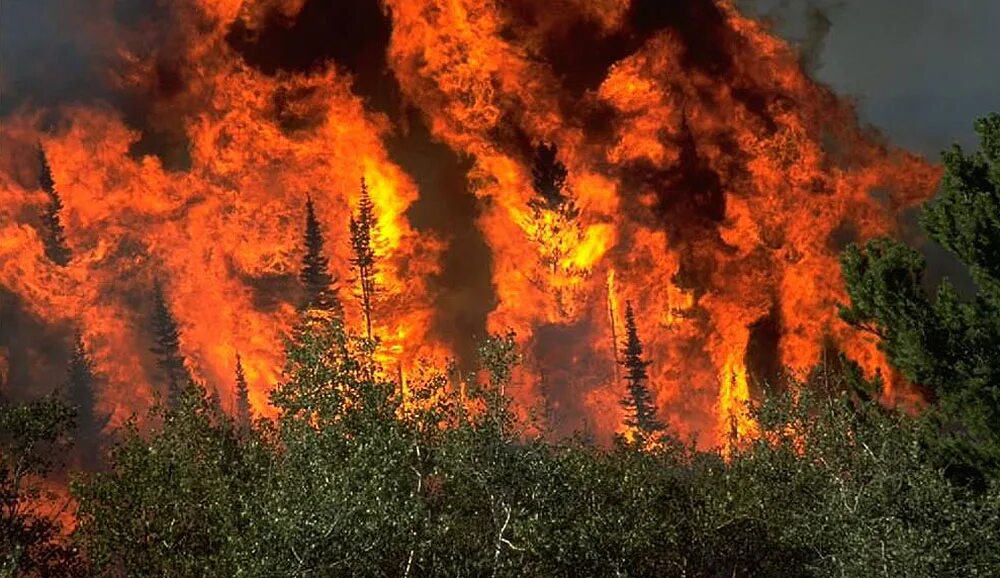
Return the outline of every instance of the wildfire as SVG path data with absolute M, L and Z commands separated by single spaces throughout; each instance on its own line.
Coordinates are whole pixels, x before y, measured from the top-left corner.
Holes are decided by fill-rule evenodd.
M 857 123 L 852 107 L 803 73 L 794 50 L 723 0 L 650 8 L 644 0 L 540 3 L 492 0 L 383 0 L 391 35 L 383 56 L 402 100 L 417 111 L 435 140 L 470 163 L 465 179 L 479 206 L 475 222 L 490 252 L 495 302 L 482 331 L 515 330 L 527 356 L 516 397 L 525 406 L 553 400 L 557 418 L 607 434 L 620 428 L 616 358 L 621 338 L 621 302 L 633 302 L 659 411 L 673 429 L 708 446 L 754 435 L 745 407 L 753 380 L 768 378 L 748 351 L 763 341 L 766 358 L 800 372 L 819 361 L 825 343 L 840 347 L 870 371 L 889 372 L 873 344 L 837 320 L 836 304 L 845 300 L 836 258 L 844 241 L 893 232 L 897 212 L 932 195 L 939 171 L 920 159 L 889 147 Z M 412 224 L 410 211 L 424 194 L 392 148 L 405 123 L 361 94 L 354 76 L 331 60 L 306 69 L 260 70 L 226 39 L 236 25 L 253 35 L 276 21 L 293 21 L 311 0 L 186 0 L 174 3 L 164 24 L 132 31 L 116 24 L 111 85 L 143 104 L 143 127 L 105 102 L 46 108 L 25 107 L 4 119 L 0 134 L 0 287 L 17 297 L 19 306 L 52 327 L 80 326 L 106 383 L 98 395 L 101 411 L 114 413 L 113 425 L 149 403 L 157 386 L 149 349 L 148 292 L 158 278 L 181 327 L 181 347 L 192 374 L 231 399 L 236 353 L 241 354 L 255 411 L 268 414 L 267 392 L 280 376 L 282 340 L 294 321 L 305 200 L 313 197 L 349 326 L 363 327 L 347 229 L 366 181 L 377 221 L 374 325 L 382 360 L 406 376 L 426 360 L 442 363 L 468 335 L 447 335 L 436 324 L 441 264 L 450 249 L 446 239 Z M 47 260 L 39 214 L 48 200 L 38 186 L 37 147 L 44 149 L 63 207 L 61 215 L 72 257 L 66 268 Z M 580 74 L 558 51 L 579 42 L 593 43 L 607 60 Z M 142 150 L 151 142 L 185 159 L 178 167 Z M 582 22 L 593 38 L 566 38 Z M 769 342 L 758 328 L 777 327 Z M 553 193 L 538 182 L 557 182 Z

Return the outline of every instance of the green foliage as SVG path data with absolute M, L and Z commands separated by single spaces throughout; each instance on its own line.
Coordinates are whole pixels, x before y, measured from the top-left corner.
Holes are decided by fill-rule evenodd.
M 927 205 L 921 220 L 933 240 L 950 250 L 967 265 L 979 289 L 973 299 L 964 302 L 948 282 L 944 282 L 932 299 L 923 289 L 924 261 L 917 252 L 892 239 L 877 239 L 862 247 L 849 247 L 841 260 L 851 304 L 841 310 L 844 320 L 881 336 L 881 345 L 891 362 L 910 380 L 931 389 L 939 399 L 933 413 L 940 423 L 928 441 L 944 464 L 965 476 L 970 468 L 979 474 L 996 473 L 1000 467 L 1000 353 L 1000 151 L 1000 114 L 994 114 L 976 123 L 982 145 L 981 151 L 967 156 L 957 145 L 944 155 L 945 172 L 939 197 Z
M 19 404 L 12 403 L 0 397 L 0 576 L 83 576 L 83 566 L 75 550 L 62 540 L 62 529 L 58 523 L 40 509 L 42 505 L 53 506 L 58 498 L 42 489 L 38 482 L 53 469 L 55 457 L 67 446 L 68 436 L 73 427 L 74 411 L 57 396 L 53 395 L 37 401 Z
M 79 503 L 76 536 L 99 576 L 235 576 L 247 532 L 264 512 L 254 510 L 250 500 L 256 485 L 267 479 L 270 454 L 264 450 L 263 436 L 242 437 L 220 408 L 211 402 L 202 388 L 188 382 L 173 407 L 158 408 L 152 418 L 161 420 L 163 425 L 148 437 L 141 436 L 134 424 L 127 427 L 122 441 L 111 454 L 111 469 L 75 483 L 72 489 Z
M 46 233 L 44 237 L 45 251 L 46 256 L 56 265 L 64 267 L 71 261 L 72 254 L 66 242 L 65 233 L 60 217 L 63 206 L 61 199 L 55 187 L 55 183 L 44 150 L 39 146 L 39 187 L 48 194 L 49 201 L 42 216 L 42 220 L 46 229 Z
M 305 290 L 305 298 L 302 305 L 304 309 L 316 309 L 340 313 L 341 305 L 337 296 L 337 289 L 335 281 L 329 270 L 329 260 L 324 253 L 324 240 L 321 226 L 316 214 L 311 196 L 306 202 L 306 224 L 304 236 L 304 243 L 306 251 L 303 257 L 299 278 Z
M 922 421 L 886 410 L 850 392 L 872 390 L 853 373 L 816 373 L 814 385 L 793 384 L 789 390 L 823 390 L 830 394 L 774 398 L 756 410 L 763 433 L 760 442 L 735 452 L 729 462 L 670 443 L 604 449 L 578 439 L 558 443 L 524 436 L 505 392 L 518 356 L 513 334 L 489 338 L 481 349 L 480 380 L 462 386 L 442 374 L 432 374 L 408 396 L 374 362 L 371 340 L 350 336 L 335 317 L 310 317 L 289 340 L 284 378 L 271 394 L 279 415 L 273 422 L 261 421 L 245 436 L 193 385 L 158 429 L 145 436 L 133 430 L 113 456 L 112 471 L 75 486 L 80 504 L 79 540 L 103 575 L 116 576 L 609 576 L 898 576 L 985 576 L 1000 563 L 997 552 L 983 547 L 1000 537 L 1000 486 L 994 483 L 977 495 L 951 485 L 940 469 L 921 458 Z

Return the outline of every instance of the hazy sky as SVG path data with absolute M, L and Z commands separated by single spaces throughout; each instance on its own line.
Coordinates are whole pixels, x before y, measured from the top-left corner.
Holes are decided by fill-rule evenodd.
M 976 145 L 972 125 L 973 119 L 992 111 L 1000 111 L 1000 0 L 746 0 L 760 11 L 776 13 L 783 19 L 778 29 L 791 37 L 801 39 L 818 36 L 816 32 L 823 29 L 809 14 L 811 7 L 820 7 L 828 20 L 828 29 L 820 49 L 816 77 L 831 85 L 840 93 L 857 97 L 863 119 L 877 126 L 897 144 L 937 159 L 939 151 L 957 139 L 964 147 Z
M 778 31 L 793 39 L 820 39 L 816 77 L 831 84 L 838 92 L 858 98 L 863 119 L 878 126 L 896 143 L 936 159 L 940 150 L 956 139 L 966 145 L 973 145 L 972 119 L 1000 108 L 1000 0 L 735 0 L 745 8 L 778 17 Z M 79 24 L 88 18 L 87 10 L 73 0 L 0 0 L 0 75 L 7 77 L 6 95 L 0 94 L 0 112 L 21 100 L 15 95 L 27 93 L 38 105 L 72 94 L 79 98 L 101 93 L 90 54 L 93 50 Z M 145 5 L 151 2 L 121 1 L 117 5 Z M 817 7 L 828 21 L 810 14 Z

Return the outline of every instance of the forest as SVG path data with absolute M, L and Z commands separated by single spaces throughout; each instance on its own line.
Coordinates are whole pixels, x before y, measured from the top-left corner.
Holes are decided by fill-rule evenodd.
M 324 247 L 324 229 L 311 198 L 305 203 L 298 322 L 286 338 L 281 378 L 267 394 L 274 416 L 255 414 L 242 364 L 237 357 L 232 402 L 190 376 L 179 343 L 180 329 L 167 301 L 169 278 L 152 286 L 153 353 L 165 388 L 148 416 L 128 422 L 111 440 L 96 441 L 106 419 L 90 404 L 67 401 L 91 399 L 99 377 L 85 342 L 77 336 L 63 387 L 34 401 L 0 400 L 0 576 L 492 576 L 725 577 L 1000 576 L 1000 112 L 976 121 L 979 151 L 949 150 L 943 154 L 944 171 L 937 196 L 922 207 L 920 223 L 927 236 L 964 264 L 976 287 L 966 295 L 946 280 L 931 288 L 922 254 L 889 236 L 848 246 L 840 256 L 848 298 L 838 316 L 859 331 L 872 333 L 893 369 L 923 393 L 916 408 L 885 403 L 883 376 L 870 377 L 845 354 L 832 350 L 805 376 L 789 371 L 768 382 L 746 409 L 751 429 L 734 423 L 728 441 L 709 450 L 681 437 L 657 411 L 648 367 L 653 361 L 635 321 L 645 313 L 628 302 L 618 346 L 625 420 L 610 443 L 586 432 L 557 436 L 543 411 L 517 412 L 508 390 L 522 355 L 513 332 L 494 335 L 480 343 L 475 370 L 436 365 L 406 376 L 385 362 L 371 324 L 379 261 L 371 240 L 376 223 L 366 183 L 349 223 L 356 302 L 340 303 Z M 559 192 L 566 175 L 553 147 L 538 146 L 534 173 L 537 210 L 575 211 Z M 65 264 L 71 256 L 60 219 L 61 201 L 43 151 L 39 185 L 47 194 L 45 254 L 54 264 Z M 67 473 L 64 458 L 74 451 L 95 466 Z M 51 478 L 64 480 L 70 497 L 52 498 Z M 345 308 L 360 310 L 362 324 L 345 323 Z M 53 513 L 54 500 L 70 504 Z

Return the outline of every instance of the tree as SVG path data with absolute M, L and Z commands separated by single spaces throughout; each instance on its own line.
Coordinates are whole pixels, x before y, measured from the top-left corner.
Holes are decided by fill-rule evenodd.
M 627 412 L 626 425 L 636 428 L 642 435 L 648 435 L 664 429 L 664 425 L 657 419 L 655 404 L 651 393 L 648 387 L 648 376 L 647 369 L 649 362 L 644 359 L 642 345 L 639 337 L 634 314 L 631 302 L 627 302 L 625 314 L 626 328 L 626 343 L 622 351 L 623 357 L 621 363 L 626 369 L 625 377 L 627 382 L 626 395 L 620 402 Z
M 155 345 L 149 350 L 157 356 L 157 365 L 161 372 L 167 387 L 167 404 L 172 407 L 176 402 L 179 394 L 186 382 L 191 379 L 185 366 L 185 361 L 180 349 L 180 332 L 179 327 L 166 300 L 161 284 L 156 280 L 153 289 L 153 328 Z
M 945 169 L 939 197 L 926 205 L 920 221 L 932 239 L 949 250 L 968 266 L 978 290 L 972 299 L 963 300 L 946 279 L 931 298 L 924 289 L 925 261 L 917 252 L 892 239 L 875 239 L 863 247 L 849 246 L 841 260 L 850 304 L 841 308 L 841 316 L 849 323 L 878 335 L 888 358 L 908 380 L 929 388 L 938 402 L 933 414 L 941 423 L 929 443 L 936 446 L 948 468 L 966 478 L 970 467 L 979 474 L 1000 469 L 1000 340 L 1000 114 L 995 113 L 975 123 L 981 142 L 981 151 L 966 155 L 957 144 L 943 155 Z
M 256 509 L 250 497 L 269 483 L 268 472 L 272 471 L 264 447 L 250 436 L 239 435 L 226 416 L 199 384 L 186 382 L 172 407 L 155 407 L 150 422 L 157 425 L 142 435 L 133 421 L 126 425 L 111 456 L 108 470 L 74 482 L 70 488 L 78 503 L 76 541 L 81 544 L 95 570 L 93 576 L 160 576 L 167 577 L 262 575 L 236 571 L 255 562 L 252 549 L 242 549 L 258 540 L 257 527 L 266 523 L 268 514 Z
M 62 540 L 62 528 L 57 521 L 40 510 L 40 505 L 56 503 L 58 498 L 42 488 L 38 481 L 51 472 L 56 463 L 55 459 L 68 445 L 69 433 L 73 427 L 74 411 L 56 395 L 50 395 L 40 400 L 24 403 L 16 403 L 0 398 L 0 576 L 44 577 L 49 576 L 84 576 L 83 566 L 75 549 Z
M 328 311 L 339 314 L 342 308 L 336 293 L 337 289 L 334 277 L 329 273 L 329 260 L 324 254 L 324 240 L 321 226 L 316 216 L 312 199 L 308 197 L 306 205 L 306 223 L 304 241 L 306 251 L 302 261 L 302 266 L 299 277 L 305 288 L 306 296 L 303 305 L 305 309 L 316 309 Z
M 576 216 L 577 211 L 571 200 L 565 195 L 564 190 L 568 173 L 566 166 L 558 158 L 558 147 L 554 144 L 547 144 L 543 142 L 536 147 L 532 161 L 532 184 L 537 198 L 530 201 L 530 205 L 537 210 L 544 208 L 553 211 L 564 213 L 566 217 L 571 219 Z
M 249 389 L 242 363 L 241 356 L 237 352 L 236 359 L 235 382 L 235 398 L 233 410 L 234 418 L 238 427 L 244 429 L 249 427 L 252 419 L 251 410 L 249 399 Z
M 96 416 L 96 404 L 95 393 L 97 382 L 92 360 L 83 341 L 82 335 L 78 330 L 74 335 L 73 351 L 67 369 L 68 376 L 67 387 L 69 398 L 76 408 L 76 443 L 86 464 L 92 468 L 99 462 L 100 435 L 109 418 Z
M 357 218 L 352 214 L 350 221 L 350 231 L 353 256 L 351 262 L 356 270 L 366 327 L 366 335 L 368 339 L 372 339 L 372 309 L 374 294 L 376 290 L 375 280 L 376 270 L 376 256 L 373 243 L 377 233 L 377 221 L 374 211 L 374 207 L 364 178 L 362 176 L 361 185 L 361 197 L 358 204 Z
M 46 256 L 55 264 L 62 267 L 67 266 L 71 258 L 71 252 L 66 242 L 65 233 L 60 217 L 63 206 L 60 196 L 55 187 L 55 183 L 43 148 L 39 147 L 38 155 L 40 168 L 39 177 L 39 187 L 48 194 L 49 200 L 42 217 L 46 230 L 44 240 Z

